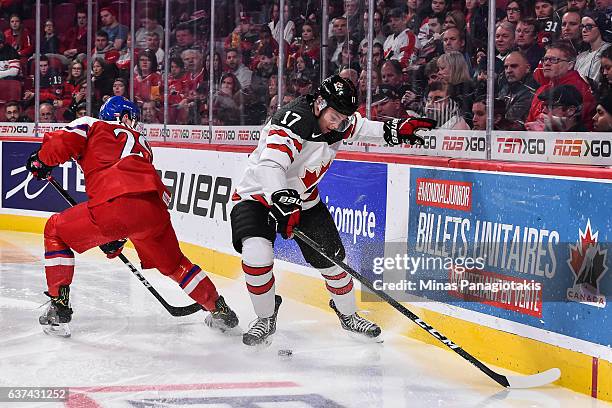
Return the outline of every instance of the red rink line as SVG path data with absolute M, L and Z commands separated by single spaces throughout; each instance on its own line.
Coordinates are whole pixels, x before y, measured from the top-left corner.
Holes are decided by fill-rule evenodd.
M 179 384 L 138 385 L 112 386 L 80 387 L 70 387 L 69 392 L 69 397 L 65 404 L 65 408 L 99 408 L 103 407 L 86 393 L 130 393 L 148 391 L 176 391 L 199 390 L 210 390 L 221 389 L 225 390 L 238 389 L 284 388 L 293 387 L 298 387 L 298 384 L 290 381 L 278 382 L 248 382 L 226 383 Z
M 279 381 L 275 382 L 247 382 L 225 383 L 212 383 L 190 384 L 169 384 L 147 385 L 128 385 L 106 386 L 82 387 L 70 387 L 70 391 L 76 391 L 92 393 L 130 392 L 153 391 L 174 391 L 197 390 L 220 389 L 246 389 L 269 388 L 298 387 L 298 384 L 290 381 Z

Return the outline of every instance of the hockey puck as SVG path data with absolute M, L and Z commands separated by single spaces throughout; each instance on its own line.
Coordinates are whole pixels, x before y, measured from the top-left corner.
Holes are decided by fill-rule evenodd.
M 278 351 L 278 356 L 287 357 L 292 355 L 293 353 L 291 349 L 281 349 L 279 350 Z

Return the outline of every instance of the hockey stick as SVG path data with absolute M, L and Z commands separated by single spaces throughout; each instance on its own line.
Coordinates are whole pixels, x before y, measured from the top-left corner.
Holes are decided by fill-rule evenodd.
M 121 253 L 118 256 L 119 258 L 142 283 L 149 291 L 162 305 L 172 316 L 186 316 L 202 310 L 202 307 L 197 302 L 187 306 L 174 306 L 165 301 L 165 300 L 147 280 L 138 269 L 136 269 L 126 256 Z M 47 180 L 68 203 L 72 206 L 78 205 L 77 203 L 53 176 L 48 176 Z
M 293 232 L 295 236 L 329 261 L 333 263 L 351 275 L 374 293 L 435 338 L 479 369 L 496 382 L 504 387 L 511 388 L 530 388 L 539 387 L 556 381 L 560 376 L 560 370 L 557 368 L 552 368 L 543 372 L 533 375 L 505 376 L 494 371 L 488 367 L 483 363 L 446 337 L 383 291 L 378 290 L 373 287 L 372 283 L 354 270 L 342 261 L 337 259 L 326 251 L 325 248 L 306 235 L 298 228 L 294 228 Z

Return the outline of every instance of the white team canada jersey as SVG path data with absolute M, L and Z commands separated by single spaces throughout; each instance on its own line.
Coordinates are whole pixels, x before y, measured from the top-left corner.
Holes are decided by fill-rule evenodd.
M 385 41 L 383 48 L 384 48 L 384 59 L 392 59 L 399 60 L 404 68 L 414 61 L 416 54 L 416 50 L 421 47 L 414 33 L 409 28 L 397 35 L 393 34 L 390 34 Z
M 304 201 L 303 209 L 310 209 L 319 201 L 318 184 L 334 159 L 338 150 L 342 144 L 342 140 L 330 145 L 324 141 L 319 142 L 304 140 L 303 135 L 310 138 L 320 132 L 317 122 L 306 97 L 300 97 L 281 108 L 263 128 L 258 146 L 249 157 L 248 166 L 242 179 L 239 183 L 232 198 L 234 201 L 257 200 L 268 206 L 271 201 L 271 194 L 278 190 L 287 188 L 296 190 Z M 377 144 L 384 143 L 383 134 L 383 123 L 368 120 L 355 113 L 352 118 L 352 124 L 345 134 L 345 140 Z

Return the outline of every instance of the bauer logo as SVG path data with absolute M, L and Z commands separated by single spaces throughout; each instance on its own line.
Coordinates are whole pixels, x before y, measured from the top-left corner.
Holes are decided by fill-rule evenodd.
M 459 210 L 464 211 L 471 211 L 472 205 L 472 183 L 449 180 L 441 180 L 418 178 L 416 186 L 416 203 L 420 205 Z
M 579 238 L 576 245 L 570 245 L 570 256 L 567 263 L 574 276 L 574 282 L 573 287 L 567 290 L 567 296 L 568 300 L 592 306 L 604 308 L 606 304 L 606 296 L 600 293 L 600 282 L 608 270 L 607 261 L 607 249 L 603 249 L 598 242 L 598 238 L 599 232 L 593 231 L 589 220 L 587 220 L 585 231 L 579 230 Z

